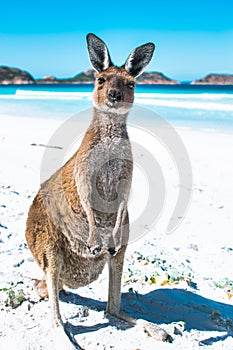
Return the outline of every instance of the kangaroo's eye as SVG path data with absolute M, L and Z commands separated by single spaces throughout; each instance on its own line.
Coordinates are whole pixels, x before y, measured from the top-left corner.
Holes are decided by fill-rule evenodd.
M 98 83 L 101 84 L 102 84 L 106 81 L 105 80 L 103 77 L 99 77 L 98 79 Z
M 129 89 L 133 89 L 135 87 L 135 83 L 133 82 L 128 82 L 127 86 L 128 86 Z

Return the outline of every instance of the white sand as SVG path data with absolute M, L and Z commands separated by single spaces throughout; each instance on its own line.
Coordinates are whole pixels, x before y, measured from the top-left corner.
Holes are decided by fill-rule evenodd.
M 107 268 L 99 279 L 90 286 L 61 295 L 61 309 L 63 318 L 71 323 L 70 329 L 81 346 L 87 349 L 172 349 L 216 349 L 233 350 L 232 330 L 233 308 L 233 297 L 229 299 L 225 288 L 218 288 L 213 284 L 224 278 L 233 279 L 232 261 L 233 255 L 233 188 L 232 184 L 233 174 L 232 160 L 233 138 L 231 134 L 223 134 L 215 132 L 180 128 L 178 132 L 185 145 L 192 163 L 193 179 L 191 205 L 182 224 L 170 235 L 163 234 L 167 223 L 167 212 L 175 202 L 177 191 L 177 178 L 170 163 L 165 161 L 167 156 L 161 156 L 161 164 L 167 185 L 168 199 L 160 220 L 154 228 L 139 241 L 129 245 L 125 266 L 125 276 L 129 268 L 147 273 L 153 268 L 152 264 L 140 265 L 136 258 L 138 250 L 144 256 L 156 256 L 163 259 L 180 273 L 191 272 L 191 286 L 182 280 L 179 284 L 167 285 L 142 283 L 138 280 L 122 287 L 124 308 L 135 315 L 158 323 L 170 325 L 174 322 L 185 321 L 185 331 L 180 335 L 175 335 L 173 344 L 155 342 L 139 329 L 113 319 L 110 323 L 103 317 L 107 298 Z M 22 289 L 26 300 L 18 307 L 14 309 L 6 306 L 4 300 L 6 292 L 0 291 L 1 304 L 0 331 L 0 349 L 56 349 L 50 329 L 50 312 L 47 300 L 39 302 L 33 289 L 31 278 L 41 278 L 41 273 L 25 244 L 24 231 L 28 208 L 39 187 L 41 163 L 45 148 L 38 144 L 46 144 L 56 129 L 61 125 L 61 121 L 16 118 L 5 116 L 0 116 L 0 240 L 0 289 L 10 288 L 8 282 L 22 282 L 14 290 Z M 135 189 L 131 207 L 131 216 L 140 211 L 141 201 Z M 89 317 L 82 317 L 80 312 L 85 304 L 89 309 Z M 62 151 L 54 147 L 52 151 L 55 157 Z M 129 288 L 133 288 L 134 293 L 128 293 Z M 138 185 L 136 176 L 135 184 Z

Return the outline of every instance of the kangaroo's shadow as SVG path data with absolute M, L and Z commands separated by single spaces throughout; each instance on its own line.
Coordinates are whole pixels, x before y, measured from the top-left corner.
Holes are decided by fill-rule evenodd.
M 122 293 L 122 304 L 124 311 L 137 318 L 143 319 L 158 324 L 167 323 L 167 324 L 178 321 L 184 321 L 186 326 L 187 331 L 194 329 L 202 331 L 219 331 L 227 333 L 220 339 L 222 340 L 228 336 L 233 336 L 233 330 L 232 322 L 233 318 L 233 306 L 212 300 L 191 292 L 179 289 L 159 289 L 146 294 Z M 99 301 L 89 298 L 85 298 L 73 293 L 64 294 L 62 292 L 60 298 L 63 302 L 71 302 L 78 305 L 86 306 L 91 309 L 102 311 L 106 309 L 106 302 Z M 71 327 L 70 331 L 75 335 L 79 333 L 90 332 L 109 326 L 109 323 L 103 323 L 90 327 Z M 111 324 L 121 329 L 126 329 L 132 326 L 127 325 L 123 322 L 119 323 L 116 319 L 111 318 Z M 204 344 L 210 344 L 219 340 L 220 337 L 205 339 Z
M 103 328 L 109 327 L 109 323 L 119 329 L 124 330 L 133 326 L 118 319 L 109 315 L 108 318 L 109 322 L 104 321 L 91 326 L 87 326 L 81 325 L 75 326 L 68 322 L 66 324 L 66 331 L 71 334 L 71 339 L 78 334 L 86 333 L 96 331 Z M 60 292 L 59 298 L 62 302 L 69 303 L 85 307 L 92 310 L 99 311 L 105 311 L 106 309 L 107 303 L 102 301 L 84 297 L 78 295 L 72 292 L 65 292 Z M 80 316 L 78 315 L 71 318 L 73 319 Z

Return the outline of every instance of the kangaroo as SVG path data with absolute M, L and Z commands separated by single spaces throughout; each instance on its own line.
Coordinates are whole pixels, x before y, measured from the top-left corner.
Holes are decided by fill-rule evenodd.
M 154 43 L 148 43 L 136 48 L 131 52 L 124 65 L 120 67 L 113 65 L 106 44 L 99 38 L 90 32 L 87 36 L 87 43 L 90 60 L 93 67 L 97 72 L 93 97 L 93 119 L 83 139 L 80 147 L 74 155 L 42 185 L 29 210 L 26 228 L 26 238 L 28 246 L 37 262 L 45 274 L 45 278 L 40 284 L 41 289 L 46 289 L 51 305 L 53 325 L 63 331 L 63 325 L 59 309 L 58 292 L 66 285 L 71 288 L 76 288 L 87 285 L 98 278 L 107 262 L 109 266 L 109 286 L 107 308 L 106 312 L 133 324 L 142 323 L 143 328 L 151 335 L 160 340 L 167 340 L 167 333 L 156 325 L 146 321 L 137 320 L 121 311 L 121 281 L 124 258 L 129 236 L 129 221 L 127 207 L 131 184 L 133 167 L 132 153 L 126 125 L 126 120 L 134 99 L 135 78 L 140 75 L 151 59 L 155 48 Z

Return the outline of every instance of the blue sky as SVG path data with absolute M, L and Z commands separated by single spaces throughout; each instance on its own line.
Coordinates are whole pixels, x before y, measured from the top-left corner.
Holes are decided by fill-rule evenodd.
M 174 1 L 170 0 L 138 1 L 95 1 L 89 0 L 43 1 L 35 2 L 26 0 L 16 1 L 6 0 L 1 5 L 0 28 L 0 65 L 5 65 L 17 67 L 28 70 L 35 77 L 41 77 L 47 75 L 54 75 L 58 77 L 72 76 L 81 71 L 89 69 L 90 65 L 86 48 L 86 33 L 93 32 L 102 38 L 108 45 L 113 61 L 119 65 L 123 64 L 130 51 L 136 47 L 150 40 L 156 44 L 156 50 L 153 60 L 148 69 L 162 72 L 172 78 L 180 80 L 190 80 L 201 77 L 211 72 L 233 74 L 233 0 L 212 1 L 208 0 Z

